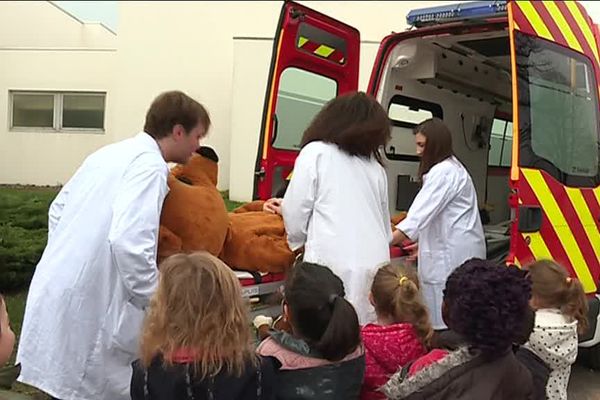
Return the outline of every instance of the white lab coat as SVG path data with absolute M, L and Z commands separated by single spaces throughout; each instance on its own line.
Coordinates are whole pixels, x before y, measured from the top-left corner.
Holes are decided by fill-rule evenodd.
M 465 261 L 475 257 L 485 259 L 486 255 L 485 238 L 479 212 L 476 192 L 470 175 L 461 163 L 453 156 L 431 167 L 428 173 L 423 176 L 423 186 L 413 201 L 406 218 L 398 224 L 397 228 L 407 235 L 412 241 L 418 241 L 418 274 L 424 299 L 429 310 L 434 330 L 447 328 L 442 319 L 441 310 L 443 291 L 448 276 Z
M 131 364 L 137 357 L 139 336 L 145 308 L 157 284 L 156 250 L 160 213 L 167 190 L 168 167 L 155 140 L 143 132 L 133 138 L 104 147 L 88 157 L 72 178 L 62 189 L 50 207 L 48 243 L 37 267 L 29 290 L 17 359 L 22 365 L 20 381 L 36 387 L 61 400 L 110 399 L 129 399 Z
M 355 307 L 361 324 L 375 320 L 374 310 L 367 299 L 373 277 L 377 269 L 390 261 L 389 244 L 391 240 L 391 230 L 387 192 L 387 182 L 385 170 L 376 160 L 352 156 L 339 149 L 334 143 L 312 142 L 302 149 L 296 161 L 292 178 L 282 203 L 282 212 L 290 248 L 295 250 L 305 246 L 304 261 L 327 266 L 342 279 L 345 287 L 346 297 Z

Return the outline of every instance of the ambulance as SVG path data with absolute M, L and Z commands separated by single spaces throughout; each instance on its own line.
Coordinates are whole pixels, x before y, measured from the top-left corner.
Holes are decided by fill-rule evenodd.
M 392 127 L 392 139 L 383 150 L 389 183 L 389 202 L 392 214 L 407 210 L 419 189 L 417 174 L 419 160 L 416 156 L 412 128 L 425 119 L 435 117 L 443 119 L 453 133 L 454 151 L 470 172 L 476 187 L 485 227 L 489 258 L 523 266 L 537 259 L 553 259 L 566 267 L 571 275 L 581 281 L 590 301 L 590 330 L 580 338 L 580 346 L 588 348 L 592 364 L 600 369 L 600 152 L 599 99 L 600 61 L 597 28 L 580 3 L 573 1 L 476 1 L 414 10 L 407 15 L 408 30 L 385 37 L 380 43 L 366 91 L 376 97 L 388 113 Z M 254 198 L 267 199 L 276 193 L 292 170 L 304 129 L 326 101 L 342 93 L 358 90 L 360 33 L 350 25 L 288 0 L 283 4 L 274 41 L 255 168 Z

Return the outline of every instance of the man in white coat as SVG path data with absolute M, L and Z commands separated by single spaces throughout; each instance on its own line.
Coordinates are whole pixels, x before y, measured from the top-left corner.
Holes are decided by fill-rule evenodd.
M 33 277 L 29 291 L 17 357 L 22 366 L 20 381 L 38 388 L 55 398 L 64 400 L 103 399 L 128 399 L 132 362 L 137 358 L 139 337 L 145 309 L 157 283 L 156 251 L 160 214 L 167 191 L 168 162 L 185 163 L 196 149 L 210 126 L 210 118 L 203 106 L 183 93 L 175 91 L 163 93 L 155 99 L 147 113 L 144 130 L 134 137 L 105 147 L 90 155 L 62 189 L 50 207 L 47 245 Z

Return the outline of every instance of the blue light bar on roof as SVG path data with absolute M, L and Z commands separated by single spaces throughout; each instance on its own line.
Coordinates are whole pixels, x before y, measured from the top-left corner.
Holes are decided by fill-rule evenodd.
M 407 23 L 412 26 L 419 27 L 438 24 L 455 21 L 479 19 L 502 16 L 507 14 L 507 5 L 505 0 L 497 0 L 495 1 L 478 1 L 466 2 L 442 6 L 417 9 L 410 11 L 407 16 Z

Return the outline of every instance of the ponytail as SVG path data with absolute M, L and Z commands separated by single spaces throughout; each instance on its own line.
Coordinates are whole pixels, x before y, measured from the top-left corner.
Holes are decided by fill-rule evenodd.
M 328 268 L 315 264 L 304 262 L 300 262 L 293 267 L 285 285 L 285 300 L 288 304 L 290 321 L 295 333 L 307 342 L 311 348 L 319 352 L 322 357 L 330 361 L 339 361 L 355 350 L 360 344 L 360 328 L 357 314 L 353 307 L 344 297 L 345 293 L 342 281 Z
M 406 322 L 412 324 L 414 329 L 424 346 L 429 347 L 433 333 L 433 329 L 430 322 L 428 310 L 422 301 L 418 286 L 415 282 L 403 276 L 400 281 L 405 278 L 407 279 L 400 283 L 398 290 L 395 291 L 394 302 L 394 319 L 399 322 Z
M 567 286 L 566 289 L 566 303 L 561 308 L 561 310 L 564 314 L 569 316 L 578 322 L 578 333 L 582 334 L 586 332 L 589 326 L 588 319 L 587 320 L 588 304 L 587 299 L 581 283 L 577 280 L 569 277 L 566 281 Z
M 360 331 L 358 318 L 356 312 L 351 304 L 345 299 L 337 295 L 331 295 L 329 305 L 331 308 L 331 317 L 325 331 L 319 341 L 315 343 L 314 347 L 319 351 L 324 358 L 330 361 L 339 361 L 356 349 L 360 342 Z
M 398 265 L 386 265 L 378 270 L 374 278 L 371 291 L 378 316 L 384 316 L 390 318 L 396 323 L 410 323 L 424 346 L 429 347 L 433 333 L 433 329 L 430 322 L 428 310 L 422 300 L 416 275 L 412 270 Z
M 588 328 L 589 324 L 587 319 L 588 303 L 582 285 L 577 279 L 571 278 L 563 267 L 552 261 L 548 260 L 543 260 L 536 262 L 529 266 L 529 272 L 532 283 L 532 289 L 534 300 L 538 302 L 539 306 L 560 309 L 563 314 L 577 321 L 579 334 L 584 333 Z

